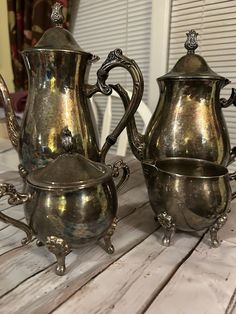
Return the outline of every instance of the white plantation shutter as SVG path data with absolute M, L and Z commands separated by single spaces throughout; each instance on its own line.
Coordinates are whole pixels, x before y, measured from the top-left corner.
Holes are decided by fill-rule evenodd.
M 96 82 L 96 73 L 98 69 L 105 60 L 109 52 L 117 48 L 121 48 L 124 54 L 130 58 L 135 60 L 141 69 L 144 77 L 144 81 L 148 83 L 151 27 L 152 0 L 111 0 L 107 1 L 101 0 L 80 0 L 73 29 L 73 35 L 82 48 L 86 51 L 99 56 L 100 60 L 96 63 L 92 65 L 88 82 L 92 84 Z M 119 83 L 125 88 L 132 91 L 132 80 L 128 72 L 124 69 L 118 67 L 110 71 L 108 82 L 113 83 Z M 112 105 L 112 129 L 116 126 L 124 111 L 122 103 L 118 100 Z M 100 120 L 103 118 L 103 113 L 106 100 L 99 104 L 100 112 L 98 112 Z M 148 87 L 146 83 L 145 86 L 143 99 L 147 104 L 148 94 Z M 138 125 L 142 131 L 142 123 L 140 118 Z
M 186 32 L 194 28 L 199 34 L 198 38 L 199 46 L 196 52 L 205 58 L 210 67 L 217 73 L 229 79 L 232 83 L 224 88 L 221 93 L 221 97 L 229 98 L 232 86 L 236 88 L 236 0 L 173 0 L 171 8 L 170 25 L 168 68 L 171 69 L 179 58 L 186 53 L 184 46 L 186 38 Z M 223 110 L 230 136 L 232 146 L 236 145 L 236 108 L 232 106 Z

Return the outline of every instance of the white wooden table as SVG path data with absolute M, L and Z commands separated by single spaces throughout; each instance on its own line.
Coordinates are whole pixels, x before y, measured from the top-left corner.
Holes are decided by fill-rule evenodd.
M 119 222 L 112 240 L 116 250 L 113 255 L 106 254 L 99 246 L 91 245 L 79 250 L 75 250 L 66 257 L 67 271 L 61 278 L 54 273 L 55 257 L 43 247 L 37 248 L 34 242 L 27 246 L 22 247 L 20 243 L 23 233 L 15 228 L 0 222 L 0 314 L 19 313 L 24 314 L 31 313 L 73 313 L 86 314 L 99 313 L 103 314 L 107 313 L 134 314 L 132 313 L 175 314 L 183 313 L 190 314 L 201 314 L 236 313 L 236 204 L 232 204 L 232 210 L 228 222 L 219 234 L 222 241 L 221 247 L 216 249 L 209 248 L 209 234 L 197 235 L 177 233 L 173 245 L 167 249 L 160 244 L 162 234 L 161 230 L 154 221 L 152 211 L 149 204 L 146 188 L 139 163 L 131 158 L 127 161 L 131 169 L 131 177 L 125 188 L 119 193 L 119 207 L 118 214 Z M 16 154 L 8 142 L 0 141 L 0 182 L 13 182 L 20 191 L 22 184 L 16 169 L 17 161 Z M 12 207 L 8 205 L 5 197 L 0 200 L 0 210 L 18 219 L 23 219 L 24 215 L 22 206 Z

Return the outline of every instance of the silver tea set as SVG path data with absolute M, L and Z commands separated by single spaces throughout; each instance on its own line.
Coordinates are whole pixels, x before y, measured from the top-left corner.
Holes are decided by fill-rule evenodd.
M 236 179 L 236 174 L 229 174 L 226 167 L 235 159 L 236 148 L 231 149 L 227 128 L 221 109 L 236 103 L 236 93 L 233 88 L 229 100 L 220 98 L 220 90 L 230 82 L 225 78 L 216 74 L 201 56 L 195 53 L 197 46 L 197 34 L 193 29 L 188 33 L 185 45 L 188 54 L 180 58 L 172 70 L 158 79 L 160 94 L 158 103 L 144 135 L 139 133 L 136 126 L 134 115 L 142 98 L 143 90 L 143 79 L 141 71 L 135 61 L 124 56 L 121 49 L 111 51 L 97 73 L 97 82 L 93 85 L 88 83 L 89 66 L 99 58 L 82 50 L 73 37 L 71 33 L 63 28 L 62 4 L 54 3 L 51 19 L 55 26 L 46 31 L 35 47 L 21 52 L 28 74 L 29 87 L 27 103 L 21 127 L 19 126 L 12 108 L 8 90 L 2 77 L 0 77 L 0 94 L 6 115 L 9 137 L 20 158 L 19 172 L 24 182 L 23 192 L 18 192 L 12 184 L 0 184 L 0 197 L 7 195 L 9 204 L 13 205 L 24 204 L 25 217 L 28 224 L 16 220 L 0 212 L 0 220 L 13 225 L 26 232 L 26 237 L 21 243 L 26 244 L 37 238 L 37 245 L 45 245 L 57 258 L 56 274 L 61 275 L 65 274 L 65 257 L 71 250 L 89 242 L 99 242 L 108 253 L 114 253 L 114 248 L 111 241 L 117 222 L 116 218 L 118 205 L 117 193 L 129 177 L 129 168 L 121 159 L 109 166 L 105 164 L 105 158 L 108 151 L 126 126 L 132 152 L 141 163 L 151 205 L 156 219 L 164 229 L 163 245 L 168 246 L 176 229 L 184 231 L 197 231 L 209 229 L 213 248 L 218 246 L 217 232 L 226 222 L 231 202 L 236 196 L 236 192 L 231 192 L 230 181 Z M 125 113 L 118 125 L 108 137 L 100 151 L 89 99 L 98 91 L 109 96 L 113 89 L 119 94 L 125 108 Z M 118 66 L 123 67 L 131 74 L 133 81 L 133 92 L 131 100 L 122 85 L 108 85 L 106 81 L 110 70 Z M 123 173 L 116 187 L 113 178 L 118 177 L 121 169 Z

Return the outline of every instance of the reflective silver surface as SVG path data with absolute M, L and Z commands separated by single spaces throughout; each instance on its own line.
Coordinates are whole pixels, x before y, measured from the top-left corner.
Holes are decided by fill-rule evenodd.
M 91 63 L 99 59 L 90 53 L 84 51 L 76 42 L 71 33 L 62 28 L 63 17 L 61 4 L 57 3 L 53 5 L 52 21 L 56 26 L 47 30 L 35 46 L 22 52 L 23 57 L 28 74 L 29 88 L 27 103 L 21 127 L 19 127 L 11 105 L 9 93 L 2 77 L 0 75 L 0 94 L 6 113 L 8 132 L 13 145 L 17 149 L 22 167 L 28 172 L 44 166 L 51 160 L 55 158 L 63 152 L 60 141 L 60 133 L 63 128 L 68 127 L 72 133 L 75 151 L 92 160 L 104 162 L 109 148 L 116 142 L 117 138 L 126 126 L 131 116 L 133 116 L 141 100 L 143 92 L 143 80 L 141 72 L 135 61 L 124 56 L 120 48 L 110 52 L 97 73 L 97 82 L 92 85 L 88 84 L 88 75 Z M 133 80 L 133 94 L 126 111 L 117 126 L 107 138 L 101 150 L 98 149 L 98 138 L 96 132 L 96 128 L 89 98 L 98 91 L 110 96 L 112 89 L 106 82 L 110 70 L 118 66 L 124 68 L 130 73 Z
M 172 70 L 157 80 L 159 85 L 160 95 L 157 106 L 143 136 L 137 130 L 134 118 L 131 119 L 127 127 L 128 135 L 132 151 L 139 160 L 155 160 L 164 159 L 170 157 L 176 157 L 197 158 L 211 161 L 226 166 L 232 161 L 235 156 L 231 151 L 229 136 L 221 108 L 236 104 L 236 94 L 234 88 L 229 100 L 220 98 L 220 92 L 223 87 L 229 84 L 229 80 L 216 74 L 208 65 L 200 55 L 193 53 L 197 46 L 196 37 L 197 33 L 192 30 L 187 34 L 188 38 L 184 46 L 187 48 L 187 54 L 178 60 Z M 126 97 L 122 97 L 126 109 L 130 101 Z
M 159 221 L 169 231 L 176 229 L 187 231 L 198 231 L 213 226 L 215 222 L 229 211 L 232 194 L 230 184 L 230 177 L 226 168 L 222 166 L 206 161 L 197 159 L 179 158 L 171 158 L 154 162 L 143 162 L 142 164 L 150 201 L 152 207 Z M 234 192 L 233 197 L 236 197 Z
M 77 153 L 73 153 L 72 135 L 68 128 L 64 128 L 61 133 L 61 138 L 62 146 L 66 151 L 44 167 L 36 169 L 28 174 L 24 172 L 24 193 L 19 193 L 11 184 L 0 184 L 0 198 L 5 195 L 9 195 L 8 203 L 12 205 L 24 204 L 24 209 L 27 225 L 0 212 L 0 220 L 13 225 L 26 232 L 27 237 L 23 244 L 26 244 L 32 240 L 32 235 L 37 236 L 37 244 L 41 245 L 45 244 L 51 252 L 55 254 L 57 259 L 56 274 L 63 275 L 65 271 L 65 257 L 71 250 L 89 241 L 97 241 L 103 238 L 104 242 L 103 248 L 110 254 L 114 252 L 114 248 L 111 242 L 111 237 L 114 233 L 117 221 L 116 217 L 117 207 L 117 192 L 127 180 L 129 176 L 129 168 L 123 161 L 119 160 L 109 167 L 104 164 L 92 161 Z M 118 177 L 120 169 L 124 172 L 116 187 L 112 177 Z
M 158 80 L 161 92 L 157 108 L 146 130 L 145 138 L 144 159 L 164 159 L 168 157 L 187 157 L 204 159 L 224 165 L 228 165 L 230 158 L 230 143 L 227 129 L 219 100 L 220 89 L 223 83 L 217 80 L 207 79 L 196 79 L 165 80 L 167 81 Z
M 99 153 L 96 134 L 91 117 L 89 99 L 84 97 L 81 89 L 87 81 L 86 66 L 90 56 L 86 54 L 80 55 L 74 52 L 62 51 L 44 51 L 24 52 L 23 55 L 30 79 L 29 84 L 29 94 L 28 98 L 20 135 L 20 148 L 19 152 L 21 163 L 28 169 L 33 169 L 44 166 L 48 161 L 55 158 L 62 150 L 60 139 L 60 133 L 63 128 L 68 127 L 73 135 L 75 151 L 95 161 L 99 161 Z
M 59 189 L 50 191 L 44 190 L 28 185 L 24 192 L 29 193 L 33 196 L 30 202 L 26 202 L 25 209 L 26 220 L 36 236 L 44 243 L 46 243 L 47 237 L 52 235 L 63 239 L 68 243 L 71 248 L 76 248 L 81 244 L 92 240 L 96 240 L 104 235 L 112 223 L 115 217 L 117 208 L 117 197 L 115 187 L 112 178 L 107 181 L 87 188 L 71 191 L 65 191 Z

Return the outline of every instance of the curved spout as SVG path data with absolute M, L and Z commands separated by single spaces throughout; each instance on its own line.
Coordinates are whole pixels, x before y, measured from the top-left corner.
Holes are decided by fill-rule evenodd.
M 142 161 L 143 159 L 143 151 L 145 142 L 144 141 L 144 135 L 138 132 L 134 116 L 131 116 L 127 125 L 127 131 L 129 143 L 132 151 L 134 155 L 138 160 Z M 130 101 L 129 96 L 125 90 L 120 84 L 114 85 L 109 85 L 116 91 L 122 100 L 125 109 L 126 111 L 128 107 L 130 103 Z
M 0 74 L 0 92 L 1 90 L 0 97 L 0 101 L 2 102 L 5 112 L 7 123 L 8 134 L 13 146 L 17 151 L 18 149 L 19 144 L 20 128 L 13 110 L 12 106 L 8 89 L 5 82 Z

